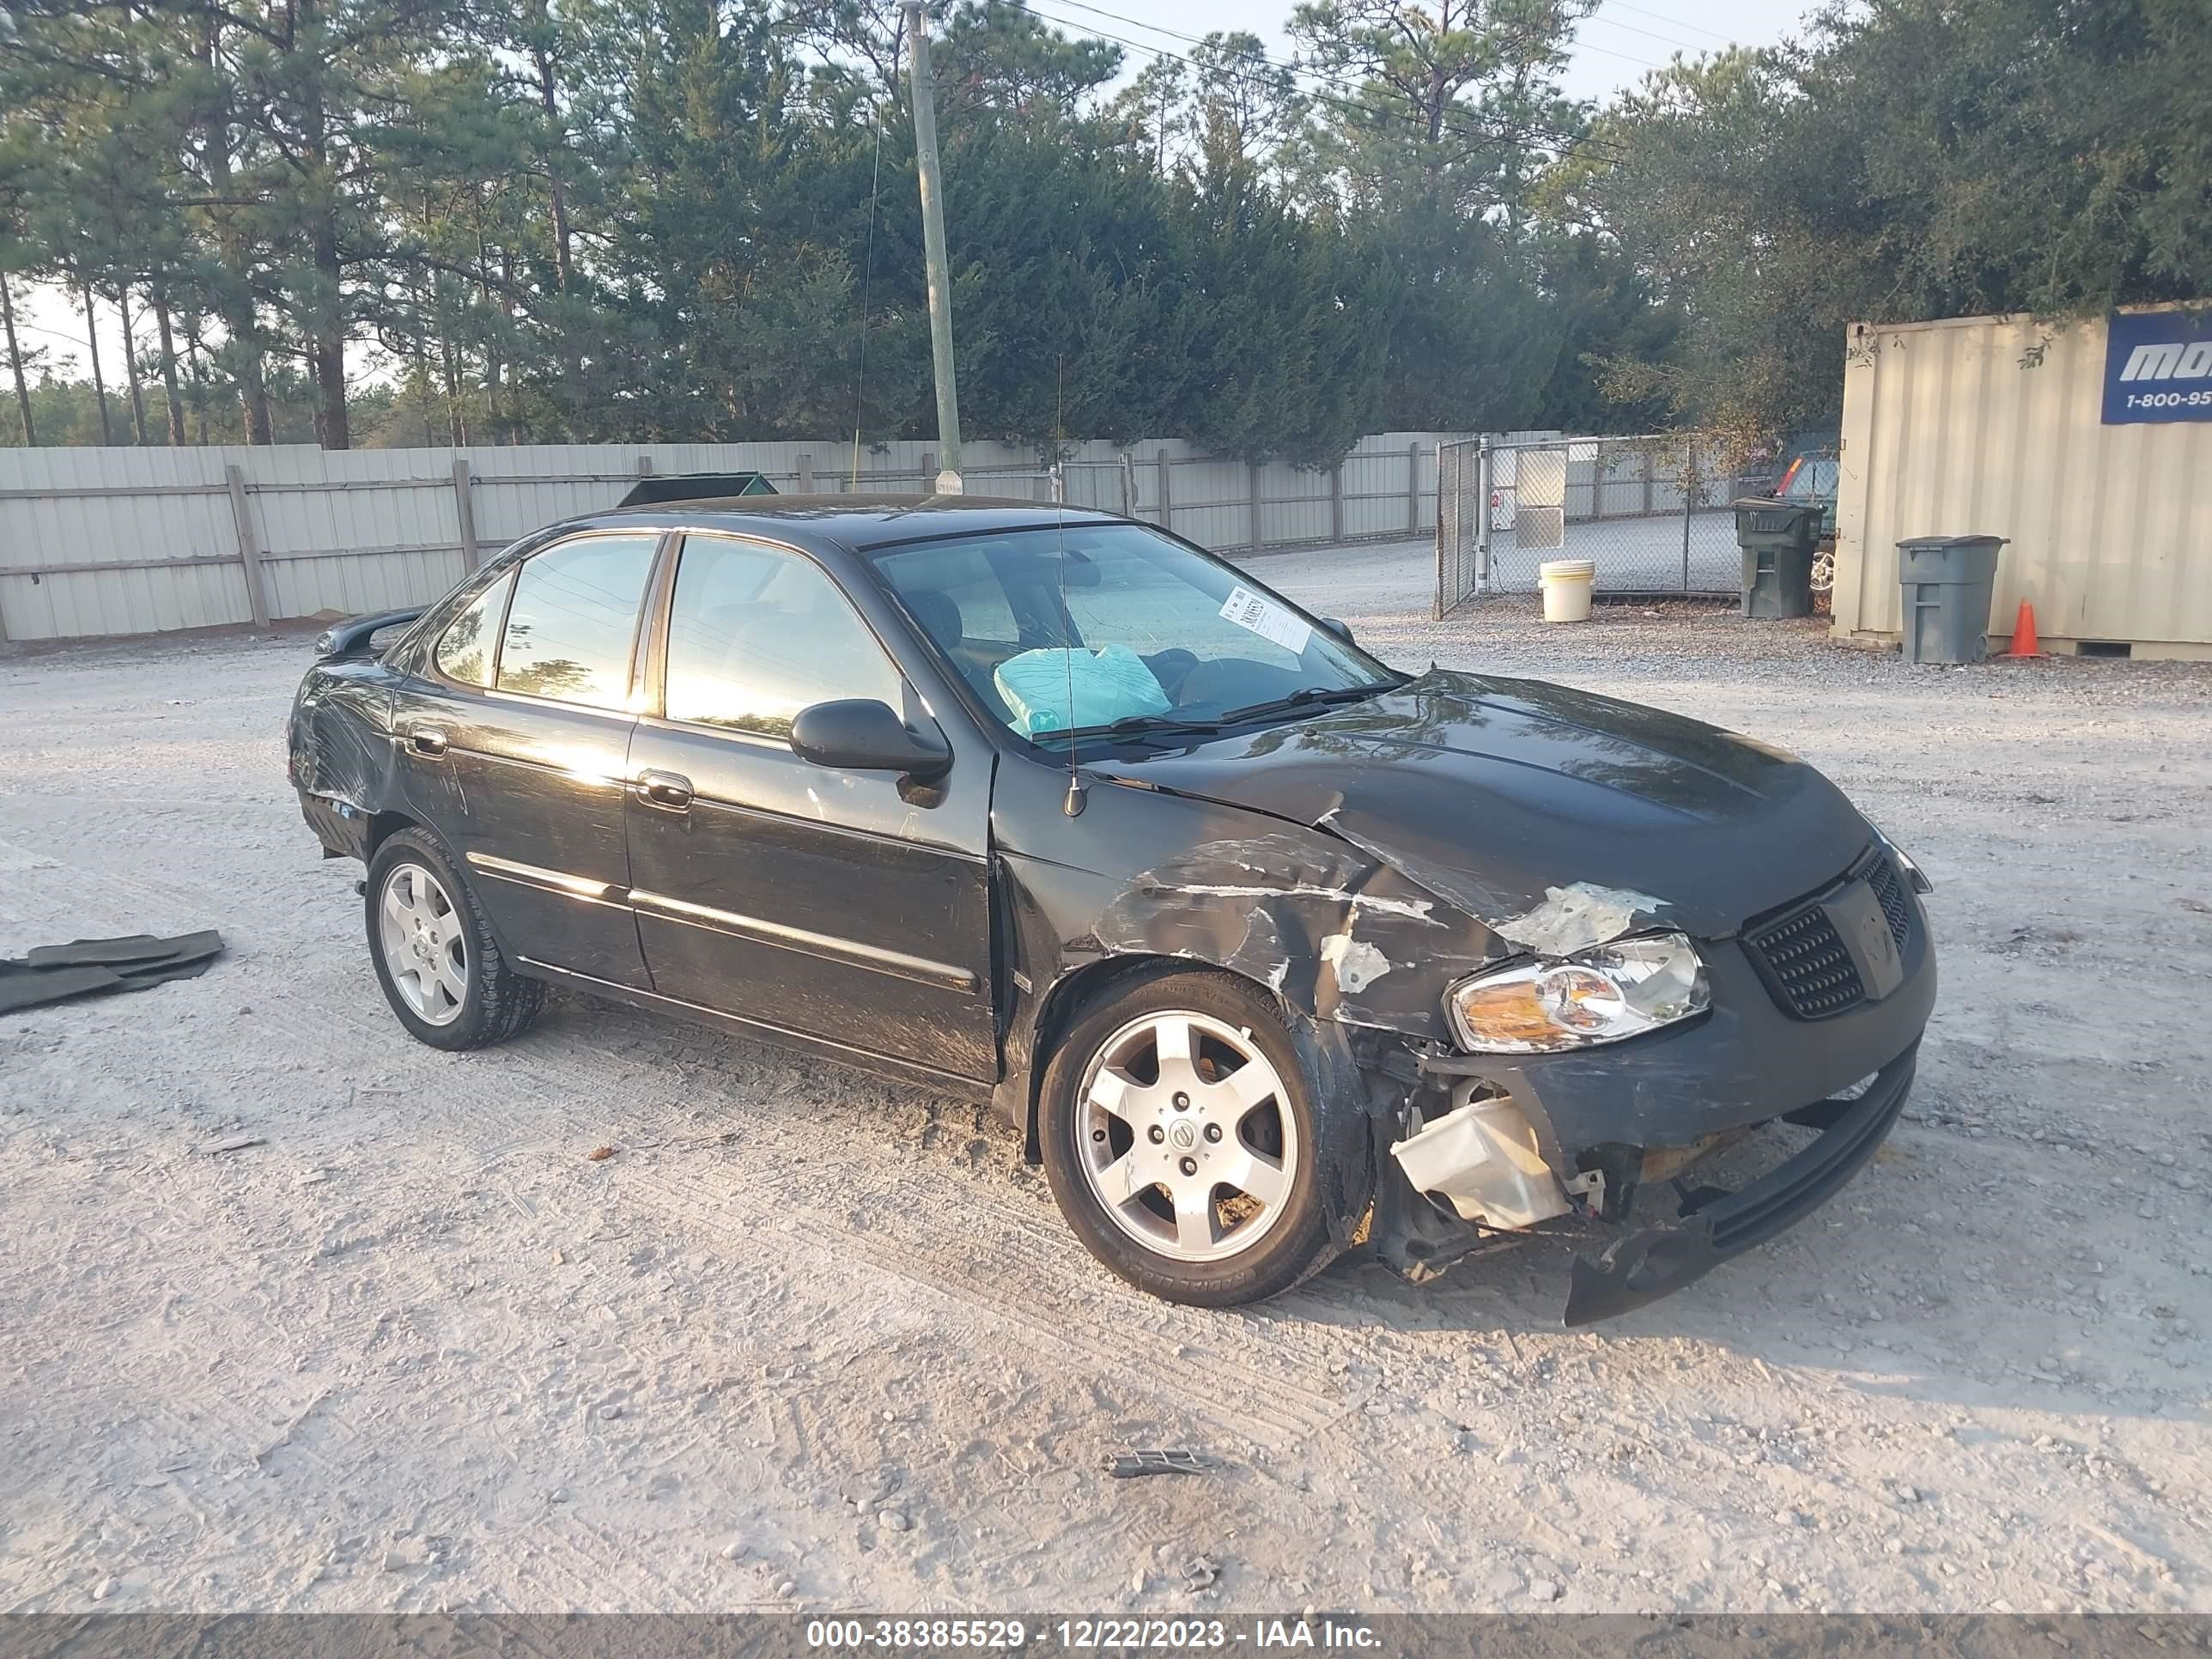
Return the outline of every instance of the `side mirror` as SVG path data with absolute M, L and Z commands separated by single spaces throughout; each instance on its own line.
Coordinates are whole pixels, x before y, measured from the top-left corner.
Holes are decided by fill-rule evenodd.
M 1340 619 L 1330 617 L 1322 617 L 1321 623 L 1323 628 L 1347 645 L 1356 644 L 1352 631 L 1347 624 Z
M 801 709 L 793 720 L 789 742 L 793 751 L 812 764 L 848 771 L 890 771 L 925 779 L 947 770 L 953 757 L 949 745 L 933 724 L 925 733 L 911 731 L 889 705 L 878 700 L 848 699 L 820 702 Z

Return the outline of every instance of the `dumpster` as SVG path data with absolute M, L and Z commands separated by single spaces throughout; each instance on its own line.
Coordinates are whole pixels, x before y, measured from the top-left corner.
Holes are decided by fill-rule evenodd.
M 756 471 L 739 472 L 646 475 L 641 477 L 618 504 L 619 509 L 710 499 L 778 493 L 764 475 Z
M 1741 613 L 1746 617 L 1766 618 L 1802 617 L 1812 614 L 1812 566 L 1823 510 L 1818 502 L 1793 502 L 1769 497 L 1750 497 L 1735 501 L 1736 533 L 1742 556 Z
M 1979 661 L 1986 653 L 1994 581 L 2003 538 L 1978 535 L 1920 537 L 1900 541 L 1898 544 L 1903 650 L 1906 661 L 1955 664 Z

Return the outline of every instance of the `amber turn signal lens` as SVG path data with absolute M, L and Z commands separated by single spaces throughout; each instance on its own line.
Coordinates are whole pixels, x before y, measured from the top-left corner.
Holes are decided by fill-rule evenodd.
M 1523 1042 L 1532 1046 L 1543 1045 L 1560 1034 L 1531 981 L 1516 978 L 1504 982 L 1472 984 L 1458 994 L 1456 1011 L 1459 1022 L 1489 1042 Z

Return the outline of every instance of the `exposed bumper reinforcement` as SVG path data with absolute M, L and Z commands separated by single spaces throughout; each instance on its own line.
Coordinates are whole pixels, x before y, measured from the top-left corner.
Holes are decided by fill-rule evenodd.
M 1758 1181 L 1703 1204 L 1680 1225 L 1647 1229 L 1615 1241 L 1597 1257 L 1575 1257 L 1563 1323 L 1569 1328 L 1589 1324 L 1640 1307 L 1692 1283 L 1723 1261 L 1778 1235 L 1827 1201 L 1871 1158 L 1900 1114 L 1914 1077 L 1917 1042 L 1879 1073 L 1862 1097 L 1850 1101 L 1825 1101 L 1789 1115 L 1790 1121 L 1825 1126 L 1816 1139 Z

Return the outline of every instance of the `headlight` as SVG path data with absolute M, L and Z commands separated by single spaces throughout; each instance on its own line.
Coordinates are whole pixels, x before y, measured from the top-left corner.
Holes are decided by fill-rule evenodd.
M 1540 1053 L 1601 1044 L 1630 1037 L 1705 1011 L 1711 1001 L 1702 963 L 1690 939 L 1678 933 L 1622 939 L 1561 959 L 1524 963 L 1461 981 L 1446 994 L 1447 1011 L 1462 1048 L 1480 1053 Z

